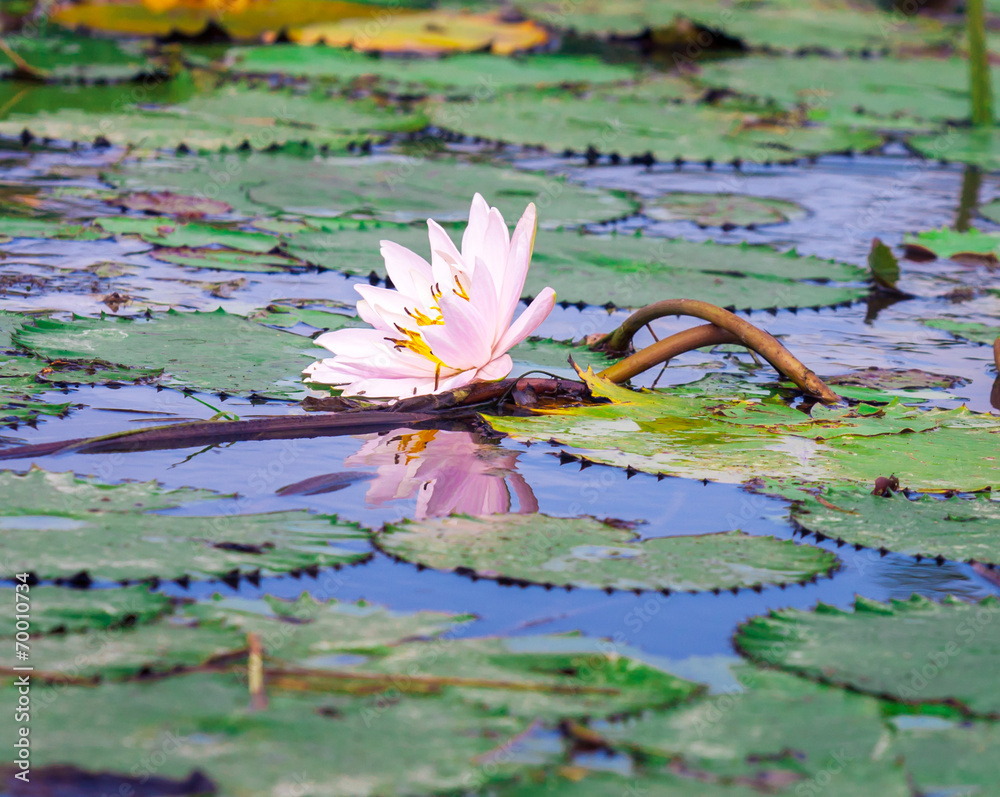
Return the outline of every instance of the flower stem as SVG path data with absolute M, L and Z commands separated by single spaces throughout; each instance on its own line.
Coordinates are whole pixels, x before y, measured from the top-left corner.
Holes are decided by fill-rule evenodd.
M 984 9 L 984 0 L 969 0 L 966 4 L 967 27 L 969 43 L 970 91 L 972 106 L 972 124 L 976 127 L 987 127 L 993 125 L 991 77 L 985 34 Z
M 703 301 L 687 299 L 672 299 L 653 303 L 635 312 L 614 331 L 597 342 L 592 348 L 614 354 L 628 352 L 633 336 L 648 323 L 663 316 L 680 315 L 700 318 L 731 334 L 736 342 L 758 353 L 778 371 L 796 384 L 803 391 L 820 399 L 826 403 L 837 403 L 841 398 L 770 334 L 724 309 Z M 680 353 L 678 340 L 662 348 L 672 356 Z M 696 343 L 692 348 L 712 344 L 700 343 L 697 335 L 690 339 Z M 672 336 L 648 347 L 653 348 L 675 338 Z M 708 331 L 697 333 L 707 337 Z M 662 362 L 662 358 L 652 363 Z
M 600 372 L 600 376 L 616 383 L 621 383 L 661 363 L 666 363 L 675 356 L 694 349 L 726 343 L 739 343 L 738 338 L 728 331 L 711 323 L 691 328 L 662 339 L 622 360 Z

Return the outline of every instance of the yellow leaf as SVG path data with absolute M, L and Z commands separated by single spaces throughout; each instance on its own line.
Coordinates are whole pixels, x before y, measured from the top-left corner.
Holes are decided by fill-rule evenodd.
M 346 19 L 339 22 L 310 25 L 288 31 L 291 40 L 304 45 L 324 44 L 339 47 L 349 47 L 360 51 L 423 54 L 428 55 L 489 50 L 494 54 L 505 55 L 538 47 L 548 42 L 548 33 L 533 21 L 505 22 L 500 14 L 469 14 L 441 11 L 404 14 L 384 12 L 382 19 Z

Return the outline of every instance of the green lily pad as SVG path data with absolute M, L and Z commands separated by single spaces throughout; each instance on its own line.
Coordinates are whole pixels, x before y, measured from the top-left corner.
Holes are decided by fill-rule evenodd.
M 52 695 L 33 685 L 33 696 L 56 698 L 32 716 L 32 735 L 50 740 L 32 753 L 31 783 L 44 784 L 49 778 L 66 777 L 66 765 L 90 772 L 109 772 L 116 788 L 141 784 L 190 793 L 210 792 L 237 795 L 300 793 L 316 797 L 376 797 L 389 794 L 415 795 L 478 789 L 548 760 L 545 752 L 528 749 L 521 760 L 517 740 L 532 728 L 530 720 L 487 711 L 450 696 L 402 697 L 386 694 L 361 695 L 321 694 L 269 690 L 267 709 L 250 711 L 246 679 L 238 675 L 194 673 L 180 676 L 104 685 L 99 687 L 69 686 Z M 3 743 L 13 745 L 16 725 L 9 723 L 2 733 Z M 4 698 L 16 701 L 16 686 L 3 689 Z M 143 761 L 159 762 L 163 763 L 141 769 Z
M 917 369 L 889 369 L 872 366 L 867 368 L 839 375 L 824 377 L 824 381 L 838 389 L 842 387 L 858 387 L 881 391 L 896 391 L 934 388 L 949 389 L 965 382 L 961 377 L 931 373 Z
M 584 345 L 574 345 L 572 341 L 557 341 L 545 338 L 531 337 L 516 346 L 509 352 L 514 362 L 514 376 L 531 368 L 556 372 L 571 378 L 576 378 L 575 372 L 569 365 L 570 356 L 579 367 L 600 370 L 611 365 L 616 359 L 602 353 L 593 351 Z
M 172 148 L 184 144 L 191 149 L 210 151 L 240 147 L 245 141 L 254 150 L 306 141 L 308 146 L 342 148 L 350 141 L 381 137 L 390 132 L 407 132 L 423 129 L 428 121 L 421 115 L 378 104 L 372 100 L 351 100 L 321 93 L 301 94 L 283 90 L 271 91 L 234 84 L 195 93 L 178 90 L 178 98 L 163 98 L 163 104 L 152 104 L 158 99 L 115 86 L 71 105 L 61 101 L 66 91 L 61 87 L 40 86 L 31 89 L 31 98 L 14 97 L 0 116 L 0 135 L 17 136 L 26 128 L 36 137 L 91 142 L 100 137 L 112 144 L 141 146 L 149 149 Z M 152 190 L 170 189 L 166 186 L 152 186 Z
M 21 588 L 15 596 L 15 588 L 0 588 L 8 606 L 13 607 L 19 598 L 28 608 L 24 613 L 30 615 L 31 635 L 58 634 L 131 626 L 151 622 L 172 610 L 172 600 L 162 593 L 152 592 L 145 585 L 105 590 L 76 590 L 59 587 L 33 586 L 26 592 Z M 5 621 L 5 627 L 0 632 L 4 637 L 13 637 L 16 631 L 13 610 Z
M 762 122 L 761 114 L 717 109 L 701 105 L 658 102 L 646 91 L 632 95 L 627 87 L 615 91 L 581 98 L 544 92 L 522 92 L 498 95 L 494 100 L 463 103 L 443 102 L 428 105 L 428 112 L 434 124 L 466 134 L 522 145 L 543 145 L 551 151 L 571 149 L 581 153 L 591 146 L 604 153 L 616 152 L 625 157 L 650 153 L 660 162 L 674 159 L 728 161 L 736 159 L 755 162 L 791 161 L 804 156 L 849 150 L 866 151 L 879 145 L 882 139 L 872 132 L 841 126 L 804 125 L 790 116 Z
M 926 157 L 975 165 L 990 171 L 1000 169 L 1000 130 L 994 127 L 984 128 L 955 128 L 949 127 L 943 132 L 935 134 L 914 136 L 908 139 L 908 144 L 919 153 Z
M 986 233 L 973 229 L 963 232 L 957 232 L 948 228 L 923 232 L 913 236 L 908 236 L 903 240 L 907 256 L 917 259 L 932 258 L 948 258 L 961 262 L 969 261 L 995 263 L 1000 252 L 1000 234 Z
M 38 219 L 14 217 L 0 218 L 0 235 L 10 238 L 38 238 L 69 239 L 79 241 L 97 240 L 111 237 L 110 233 L 98 228 L 83 224 L 70 223 Z
M 148 57 L 141 51 L 150 43 L 141 41 L 121 42 L 98 38 L 15 35 L 4 37 L 13 52 L 32 67 L 43 70 L 47 78 L 52 80 L 117 81 L 130 79 L 150 70 Z M 0 77 L 9 78 L 15 74 L 16 65 L 6 53 L 0 52 Z
M 970 322 L 963 322 L 945 318 L 938 319 L 926 319 L 922 322 L 930 327 L 947 331 L 959 338 L 986 345 L 992 345 L 1000 335 L 1000 325 L 992 325 Z
M 644 214 L 654 219 L 668 221 L 686 220 L 695 222 L 701 226 L 758 226 L 782 223 L 806 216 L 806 210 L 794 202 L 778 199 L 737 194 L 726 194 L 671 192 L 657 198 L 654 202 L 643 205 Z
M 248 252 L 265 253 L 276 247 L 275 237 L 265 233 L 246 231 L 227 226 L 222 226 L 193 222 L 179 222 L 175 219 L 163 218 L 118 216 L 98 219 L 93 223 L 114 235 L 134 235 L 149 243 L 167 247 L 201 247 L 215 245 Z
M 281 328 L 290 328 L 302 323 L 312 326 L 314 329 L 327 331 L 354 326 L 366 326 L 353 315 L 353 308 L 344 308 L 340 311 L 336 310 L 337 304 L 331 303 L 331 309 L 324 309 L 322 302 L 305 302 L 300 306 L 285 304 L 272 304 L 250 317 L 260 323 Z M 352 312 L 347 316 L 345 312 Z
M 277 253 L 240 251 L 235 249 L 197 248 L 183 247 L 160 247 L 149 254 L 158 260 L 192 268 L 225 271 L 233 271 L 249 273 L 279 273 L 304 269 L 307 264 L 298 259 Z
M 149 320 L 122 318 L 75 318 L 67 323 L 40 319 L 32 325 L 22 327 L 15 335 L 16 342 L 38 356 L 54 359 L 91 362 L 97 360 L 125 367 L 163 368 L 161 383 L 168 386 L 234 394 L 260 393 L 276 397 L 287 397 L 302 392 L 301 370 L 315 359 L 309 351 L 308 340 L 220 311 L 178 313 L 175 311 L 155 315 Z M 221 340 L 228 342 L 224 347 L 215 344 Z
M 610 399 L 610 403 L 548 410 L 530 417 L 485 417 L 493 428 L 524 441 L 549 441 L 576 448 L 590 461 L 656 473 L 738 483 L 765 476 L 819 484 L 837 480 L 871 485 L 878 476 L 893 472 L 914 490 L 975 490 L 1000 484 L 1000 468 L 996 456 L 1000 424 L 993 415 L 973 413 L 964 408 L 952 410 L 923 410 L 897 402 L 878 408 L 863 404 L 853 408 L 814 406 L 809 416 L 775 398 L 754 401 L 741 390 L 698 396 L 697 385 L 656 391 L 631 391 L 590 375 L 586 378 L 595 396 Z
M 250 515 L 201 516 L 152 514 L 152 510 L 202 503 L 221 496 L 203 491 L 162 491 L 153 482 L 109 485 L 75 479 L 70 473 L 59 474 L 33 469 L 24 475 L 0 472 L 0 494 L 4 496 L 0 514 L 8 566 L 22 572 L 28 568 L 40 579 L 72 578 L 85 571 L 91 580 L 134 581 L 153 578 L 218 577 L 253 571 L 280 573 L 354 562 L 367 558 L 364 530 L 352 524 L 340 522 L 334 517 L 295 511 Z
M 894 736 L 889 754 L 901 756 L 905 759 L 905 766 L 916 787 L 924 794 L 987 795 L 994 788 L 996 755 L 1000 754 L 1000 725 L 987 722 L 972 722 L 960 724 L 950 723 L 950 727 L 902 727 Z
M 526 296 L 536 296 L 546 285 L 555 289 L 560 300 L 631 307 L 642 306 L 655 299 L 673 296 L 710 296 L 717 304 L 742 308 L 822 306 L 857 300 L 868 293 L 867 287 L 854 287 L 841 283 L 866 279 L 864 270 L 851 265 L 775 251 L 768 247 L 743 244 L 732 246 L 636 235 L 595 236 L 569 231 L 540 231 L 536 237 L 534 253 L 524 290 Z M 425 257 L 430 255 L 426 229 L 388 225 L 359 228 L 330 222 L 324 230 L 312 230 L 291 234 L 283 248 L 290 254 L 315 265 L 354 274 L 385 274 L 378 240 L 391 239 Z
M 878 757 L 878 750 L 890 739 L 879 700 L 783 673 L 744 665 L 733 670 L 742 691 L 708 696 L 666 712 L 649 713 L 633 721 L 606 724 L 597 732 L 612 745 L 658 759 L 683 760 L 685 768 L 727 778 L 752 777 L 764 771 L 794 773 L 804 780 L 829 768 L 837 770 L 834 782 L 850 779 L 855 789 L 860 785 L 858 765 Z M 838 791 L 850 794 L 842 781 Z M 892 793 L 910 794 L 897 788 Z
M 168 190 L 226 201 L 239 211 L 261 215 L 274 215 L 282 212 L 309 216 L 334 217 L 348 214 L 392 221 L 422 221 L 430 217 L 442 223 L 467 220 L 472 196 L 480 191 L 513 226 L 530 201 L 537 203 L 541 226 L 595 222 L 630 215 L 638 206 L 620 195 L 576 185 L 545 175 L 447 159 L 431 161 L 408 158 L 333 158 L 310 160 L 236 154 L 201 159 L 191 158 L 161 161 L 155 170 L 139 162 L 126 164 L 106 178 L 120 186 L 132 189 Z
M 979 214 L 991 221 L 996 223 L 1000 223 L 1000 200 L 993 200 L 993 201 L 980 205 L 978 209 Z
M 793 2 L 786 0 L 763 0 L 752 5 L 736 5 L 720 0 L 692 4 L 683 0 L 630 0 L 609 4 L 594 0 L 581 0 L 568 7 L 556 0 L 519 0 L 517 5 L 534 18 L 560 28 L 598 36 L 638 36 L 651 28 L 654 36 L 666 36 L 676 27 L 693 38 L 679 53 L 701 54 L 704 48 L 715 43 L 718 32 L 752 46 L 781 50 L 818 49 L 837 52 L 869 48 L 881 50 L 890 34 L 894 45 L 925 43 L 928 39 L 947 38 L 947 33 L 940 23 L 920 17 L 889 13 L 874 3 L 833 3 L 816 0 Z M 690 31 L 685 21 L 706 27 L 708 32 Z
M 375 58 L 363 53 L 320 46 L 306 47 L 295 45 L 267 45 L 232 49 L 226 55 L 227 68 L 238 73 L 332 79 L 344 82 L 375 79 L 391 89 L 409 92 L 449 89 L 456 93 L 464 92 L 479 96 L 510 88 L 612 83 L 631 79 L 636 73 L 626 65 L 610 64 L 593 57 L 558 55 L 531 55 L 519 58 L 503 58 L 482 54 L 457 55 L 438 59 Z
M 724 590 L 768 584 L 805 582 L 837 567 L 837 558 L 829 552 L 784 541 L 732 532 L 694 536 L 670 536 L 643 540 L 630 525 L 591 518 L 560 518 L 537 514 L 516 514 L 476 518 L 465 516 L 388 524 L 378 536 L 377 545 L 394 556 L 427 567 L 513 583 L 525 582 L 604 589 L 684 591 Z
M 796 59 L 793 69 L 787 59 L 765 55 L 753 55 L 744 58 L 706 62 L 698 76 L 698 81 L 712 87 L 723 88 L 751 97 L 767 97 L 789 108 L 803 106 L 819 121 L 846 120 L 858 113 L 874 113 L 890 127 L 892 119 L 901 116 L 917 119 L 938 120 L 965 120 L 969 115 L 971 106 L 968 94 L 968 62 L 962 58 L 920 58 L 836 59 L 816 55 Z M 1000 78 L 1000 69 L 994 79 Z
M 105 198 L 105 202 L 120 208 L 158 215 L 163 215 L 186 219 L 201 218 L 207 215 L 215 215 L 228 213 L 233 209 L 227 203 L 196 197 L 180 195 L 169 192 L 157 192 L 138 192 Z
M 853 613 L 820 604 L 815 611 L 783 610 L 754 618 L 740 626 L 735 639 L 736 646 L 751 660 L 823 681 L 913 704 L 944 703 L 972 715 L 1000 717 L 1000 698 L 992 675 L 1000 659 L 1000 601 L 992 597 L 974 605 L 949 598 L 939 604 L 916 595 L 907 601 L 892 600 L 887 605 L 858 597 Z
M 794 499 L 791 518 L 806 530 L 852 544 L 930 558 L 941 557 L 949 560 L 1000 563 L 1000 502 L 991 500 L 990 495 L 958 496 L 945 499 L 929 495 L 909 499 L 902 495 L 876 497 L 868 489 L 828 487 L 813 495 L 794 491 L 786 495 Z

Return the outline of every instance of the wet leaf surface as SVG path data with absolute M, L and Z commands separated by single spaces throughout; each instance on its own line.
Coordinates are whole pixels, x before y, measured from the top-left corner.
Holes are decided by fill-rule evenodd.
M 644 205 L 643 212 L 652 218 L 663 221 L 690 220 L 701 226 L 752 226 L 778 224 L 806 215 L 806 211 L 794 203 L 778 199 L 737 194 L 683 193 L 667 193 L 654 203 Z
M 806 581 L 837 567 L 836 557 L 828 552 L 775 539 L 728 532 L 698 536 L 673 536 L 642 540 L 641 529 L 620 521 L 604 521 L 589 517 L 558 518 L 535 514 L 476 517 L 463 516 L 387 525 L 376 539 L 379 547 L 392 555 L 423 566 L 514 584 L 524 581 L 540 584 L 605 589 L 687 591 L 724 590 Z
M 9 605 L 15 605 L 19 599 L 31 600 L 25 613 L 30 615 L 31 627 L 35 634 L 62 634 L 125 627 L 151 622 L 172 610 L 172 601 L 167 595 L 150 591 L 146 585 L 103 590 L 79 590 L 60 587 L 32 587 L 26 599 L 23 590 L 15 595 L 15 588 L 4 588 L 0 590 Z M 0 633 L 7 637 L 14 637 L 16 630 L 14 615 Z

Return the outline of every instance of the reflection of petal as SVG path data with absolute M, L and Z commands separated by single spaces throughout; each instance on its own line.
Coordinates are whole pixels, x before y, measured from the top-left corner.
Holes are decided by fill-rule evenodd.
M 345 466 L 365 465 L 377 467 L 377 474 L 366 495 L 367 504 L 379 507 L 390 501 L 417 498 L 415 517 L 420 519 L 457 513 L 482 515 L 506 512 L 511 509 L 511 495 L 507 482 L 508 478 L 518 497 L 520 511 L 535 511 L 538 505 L 530 488 L 516 471 L 518 453 L 493 445 L 481 443 L 475 435 L 465 431 L 415 430 L 400 428 L 388 434 L 366 438 L 357 453 L 345 459 Z
M 532 490 L 521 474 L 517 473 L 513 473 L 510 478 L 510 483 L 513 489 L 518 502 L 518 513 L 528 514 L 538 512 L 539 507 L 537 499 Z

